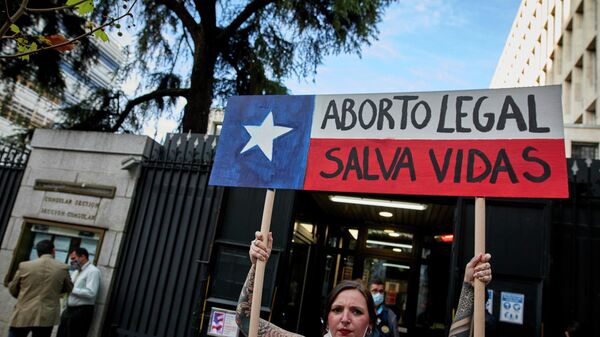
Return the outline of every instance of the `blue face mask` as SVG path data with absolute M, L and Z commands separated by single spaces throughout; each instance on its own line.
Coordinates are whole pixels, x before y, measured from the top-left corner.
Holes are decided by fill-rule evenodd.
M 377 307 L 382 304 L 384 299 L 384 295 L 381 293 L 374 293 L 376 294 L 372 294 L 373 300 L 376 307 Z

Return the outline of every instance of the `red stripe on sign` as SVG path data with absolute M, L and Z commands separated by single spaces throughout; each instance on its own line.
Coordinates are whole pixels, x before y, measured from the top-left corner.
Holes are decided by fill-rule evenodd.
M 568 188 L 563 139 L 473 140 L 437 140 L 311 139 L 304 189 L 311 190 L 397 194 L 516 197 L 545 198 L 568 198 Z

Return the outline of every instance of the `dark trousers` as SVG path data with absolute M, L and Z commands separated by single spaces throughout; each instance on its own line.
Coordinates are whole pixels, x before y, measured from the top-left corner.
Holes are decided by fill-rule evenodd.
M 93 316 L 94 309 L 94 305 L 85 305 L 81 306 L 71 306 L 66 308 L 61 315 L 61 321 L 58 330 L 57 337 L 86 337 L 90 328 Z
M 53 329 L 53 325 L 49 327 L 9 327 L 9 337 L 27 337 L 30 331 L 33 337 L 50 337 Z

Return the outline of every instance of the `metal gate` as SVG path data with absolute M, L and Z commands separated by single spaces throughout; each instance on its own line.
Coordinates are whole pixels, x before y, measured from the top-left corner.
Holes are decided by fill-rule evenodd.
M 2 242 L 17 194 L 30 152 L 29 150 L 9 145 L 4 145 L 0 143 L 0 243 Z
M 195 336 L 201 315 L 201 305 L 206 288 L 210 247 L 214 233 L 218 206 L 222 197 L 222 188 L 207 186 L 214 154 L 215 136 L 189 135 L 170 135 L 163 146 L 157 145 L 152 149 L 150 157 L 142 161 L 140 176 L 119 260 L 103 332 L 103 336 Z
M 493 256 L 494 279 L 488 288 L 494 291 L 492 311 L 497 320 L 495 330 L 500 337 L 516 336 L 563 337 L 568 325 L 575 322 L 580 326 L 579 336 L 600 336 L 600 281 L 600 269 L 597 264 L 600 259 L 600 160 L 568 159 L 569 198 L 548 200 L 530 199 L 487 199 L 486 204 L 486 248 Z M 473 252 L 474 204 L 471 199 L 461 199 L 458 206 L 452 273 L 453 280 L 450 286 L 447 317 L 452 317 L 452 309 L 456 302 L 461 287 L 463 268 Z M 510 324 L 499 320 L 500 304 L 498 290 L 524 294 L 524 324 Z
M 600 160 L 580 159 L 569 159 L 568 163 L 570 199 L 556 200 L 553 203 L 551 249 L 551 258 L 548 282 L 544 292 L 543 314 L 545 337 L 563 337 L 566 327 L 575 322 L 580 326 L 579 336 L 600 336 L 600 271 L 598 267 L 600 256 Z

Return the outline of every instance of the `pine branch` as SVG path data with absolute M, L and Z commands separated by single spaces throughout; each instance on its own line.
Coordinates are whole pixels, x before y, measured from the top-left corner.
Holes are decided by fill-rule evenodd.
M 156 90 L 147 94 L 138 97 L 128 102 L 124 109 L 119 115 L 119 117 L 115 123 L 109 131 L 116 132 L 122 125 L 125 120 L 128 116 L 131 111 L 138 105 L 152 100 L 164 97 L 187 97 L 189 94 L 189 88 L 172 88 L 170 89 L 164 89 Z
M 270 4 L 276 2 L 273 0 L 255 0 L 250 2 L 226 28 L 222 30 L 221 34 L 219 35 L 218 39 L 222 40 L 226 40 L 234 34 L 237 29 L 253 15 Z

